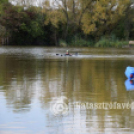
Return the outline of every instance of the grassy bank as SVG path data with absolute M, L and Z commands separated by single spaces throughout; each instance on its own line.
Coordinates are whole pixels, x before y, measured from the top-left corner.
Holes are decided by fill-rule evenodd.
M 95 47 L 104 47 L 102 48 L 107 47 L 111 47 L 120 48 L 128 45 L 128 41 L 115 39 L 107 38 L 103 38 L 105 37 L 101 38 L 98 42 L 95 43 Z
M 121 48 L 125 46 L 128 46 L 128 41 L 122 40 L 120 40 L 115 37 L 103 37 L 99 39 L 101 40 L 95 41 L 91 40 L 87 40 L 80 37 L 74 37 L 71 41 L 67 42 L 63 40 L 60 40 L 59 42 L 59 46 L 64 47 L 68 46 L 72 47 L 70 46 L 85 47 L 99 47 L 104 48 L 108 47 Z

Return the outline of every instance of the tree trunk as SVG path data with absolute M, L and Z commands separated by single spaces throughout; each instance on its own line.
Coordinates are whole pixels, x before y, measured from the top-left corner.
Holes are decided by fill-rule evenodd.
M 69 22 L 68 17 L 67 19 L 67 23 L 65 32 L 64 36 L 64 40 L 67 41 L 68 32 Z
M 55 31 L 55 44 L 57 47 L 57 41 L 56 30 Z

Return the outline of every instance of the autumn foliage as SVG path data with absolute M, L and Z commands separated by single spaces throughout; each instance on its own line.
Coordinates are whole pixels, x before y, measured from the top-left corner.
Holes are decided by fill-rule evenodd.
M 134 26 L 133 24 L 134 18 L 132 3 L 130 0 L 56 0 L 52 1 L 46 0 L 44 1 L 38 6 L 31 5 L 18 0 L 18 3 L 15 5 L 13 5 L 9 2 L 3 0 L 0 4 L 0 25 L 6 29 L 6 34 L 1 36 L 10 36 L 10 44 L 31 45 L 29 44 L 40 45 L 57 45 L 58 47 L 60 41 L 63 40 L 68 43 L 74 42 L 75 39 L 83 41 L 92 41 L 97 42 L 100 38 L 105 37 L 111 37 L 111 34 L 115 36 L 119 39 L 127 40 L 130 38 L 134 38 L 134 34 L 133 30 Z

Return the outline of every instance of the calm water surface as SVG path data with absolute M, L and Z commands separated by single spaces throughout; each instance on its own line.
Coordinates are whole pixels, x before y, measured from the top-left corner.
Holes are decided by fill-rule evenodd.
M 72 53 L 79 52 L 80 56 L 65 57 L 60 55 L 66 52 L 65 48 L 30 47 L 29 47 L 1 47 L 0 50 L 0 134 L 97 134 L 101 133 L 104 134 L 119 133 L 123 134 L 134 133 L 134 107 L 128 107 L 122 108 L 121 103 L 128 104 L 134 103 L 134 90 L 127 91 L 124 83 L 126 79 L 124 73 L 126 66 L 134 66 L 134 49 L 106 49 L 72 48 L 68 48 L 69 52 Z M 61 54 L 56 57 L 56 53 Z M 111 106 L 106 104 L 111 104 Z

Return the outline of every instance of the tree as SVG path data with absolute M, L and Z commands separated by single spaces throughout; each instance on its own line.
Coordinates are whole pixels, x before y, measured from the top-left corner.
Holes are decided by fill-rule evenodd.
M 43 24 L 42 17 L 40 13 L 33 7 L 30 8 L 26 10 L 21 6 L 14 6 L 9 3 L 5 4 L 4 3 L 3 10 L 3 14 L 1 16 L 0 20 L 0 24 L 4 26 L 10 34 L 11 35 L 13 40 L 18 38 L 18 42 L 20 39 L 20 42 L 25 39 L 25 42 L 22 43 L 24 43 L 31 40 L 31 41 L 43 35 L 43 28 L 42 30 Z M 41 8 L 37 9 L 40 10 L 40 9 Z M 24 39 L 21 39 L 22 38 Z
M 55 0 L 51 3 L 51 5 L 49 1 L 45 1 L 43 8 L 43 11 L 45 11 L 47 15 L 47 18 L 45 24 L 48 24 L 50 21 L 52 25 L 56 28 L 59 28 L 57 27 L 62 26 L 58 24 L 62 24 L 63 32 L 62 38 L 66 40 L 67 40 L 67 36 L 70 28 L 72 32 L 76 30 L 78 26 L 79 22 L 79 7 L 80 1 L 78 0 Z
M 129 5 L 130 7 L 130 1 L 128 0 L 119 0 L 121 1 L 113 0 L 108 0 L 110 1 L 103 0 L 93 1 L 91 8 L 87 9 L 86 13 L 83 15 L 82 22 L 82 28 L 85 34 L 91 34 L 95 33 L 95 35 L 97 34 L 99 36 L 104 35 L 111 32 L 111 31 L 116 25 L 120 19 L 125 13 L 125 12 Z

